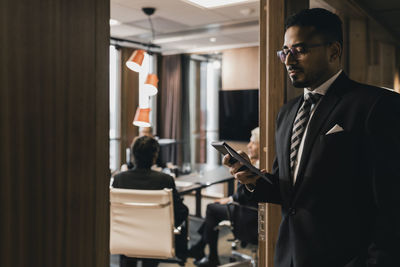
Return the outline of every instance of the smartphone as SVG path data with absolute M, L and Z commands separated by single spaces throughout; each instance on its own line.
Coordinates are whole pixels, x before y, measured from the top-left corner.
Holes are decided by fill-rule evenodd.
M 268 175 L 263 173 L 257 168 L 252 165 L 248 160 L 244 158 L 225 142 L 223 141 L 214 141 L 210 144 L 224 155 L 228 154 L 231 156 L 231 160 L 228 163 L 233 164 L 238 161 L 244 165 L 238 170 L 241 171 L 247 169 L 248 169 L 255 174 L 256 174 L 271 184 L 273 184 Z
M 224 142 L 219 142 L 215 141 L 211 143 L 212 146 L 219 151 L 222 155 L 230 154 L 224 144 L 227 144 Z M 233 164 L 237 162 L 237 160 L 231 155 L 229 162 L 229 164 Z

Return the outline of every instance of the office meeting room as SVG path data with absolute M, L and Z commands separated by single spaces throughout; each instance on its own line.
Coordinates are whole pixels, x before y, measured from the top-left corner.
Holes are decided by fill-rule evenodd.
M 100 0 L 93 1 L 63 0 L 3 0 L 0 4 L 1 37 L 0 106 L 0 159 L 2 174 L 0 189 L 2 217 L 0 221 L 1 250 L 0 267 L 170 267 L 177 266 L 196 267 L 400 267 L 400 91 L 400 2 L 396 0 Z

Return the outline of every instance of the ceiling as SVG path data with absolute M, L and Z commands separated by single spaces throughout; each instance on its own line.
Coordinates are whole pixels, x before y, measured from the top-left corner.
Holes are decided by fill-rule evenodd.
M 210 9 L 201 8 L 191 4 L 184 0 L 111 0 L 111 18 L 119 21 L 120 25 L 111 25 L 111 37 L 147 44 L 151 42 L 160 47 L 153 50 L 167 54 L 212 51 L 231 48 L 258 46 L 258 34 L 259 0 L 250 0 L 246 3 Z M 399 43 L 400 37 L 400 0 L 310 0 L 310 7 L 318 6 L 327 8 L 331 7 L 345 12 L 352 16 L 366 16 L 380 26 L 391 35 L 394 42 Z M 155 7 L 156 11 L 151 17 L 154 28 L 154 39 L 152 36 L 149 18 L 142 12 L 141 7 Z
M 147 43 L 151 42 L 159 46 L 164 54 L 173 53 L 210 51 L 236 47 L 258 46 L 258 32 L 259 0 L 251 0 L 243 4 L 234 5 L 210 9 L 201 8 L 191 4 L 183 0 L 111 0 L 111 18 L 122 23 L 111 27 L 111 37 L 140 42 Z M 156 11 L 151 17 L 155 33 L 153 41 L 150 25 L 148 18 L 141 10 L 142 7 L 155 7 Z

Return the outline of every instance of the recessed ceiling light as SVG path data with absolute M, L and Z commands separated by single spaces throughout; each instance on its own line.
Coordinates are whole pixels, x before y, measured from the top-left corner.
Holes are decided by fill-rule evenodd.
M 216 42 L 216 38 L 214 37 L 212 37 L 208 40 L 211 42 Z
M 205 8 L 216 8 L 229 5 L 241 4 L 249 2 L 253 2 L 257 0 L 183 0 L 185 1 L 198 6 Z
M 110 26 L 114 26 L 119 25 L 122 23 L 114 19 L 110 19 L 109 24 L 110 22 Z
M 254 12 L 254 10 L 250 8 L 243 8 L 245 9 L 241 9 L 240 12 L 243 16 L 248 16 Z

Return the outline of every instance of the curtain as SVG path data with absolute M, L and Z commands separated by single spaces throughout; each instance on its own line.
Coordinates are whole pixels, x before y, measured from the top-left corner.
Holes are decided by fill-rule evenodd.
M 170 161 L 178 165 L 182 165 L 182 105 L 182 55 L 171 55 L 169 56 L 162 56 L 160 61 L 161 68 L 159 68 L 161 75 L 158 97 L 158 133 L 161 138 L 175 139 L 176 143 L 167 148 L 162 147 L 163 152 L 162 156 L 165 157 L 165 161 Z

